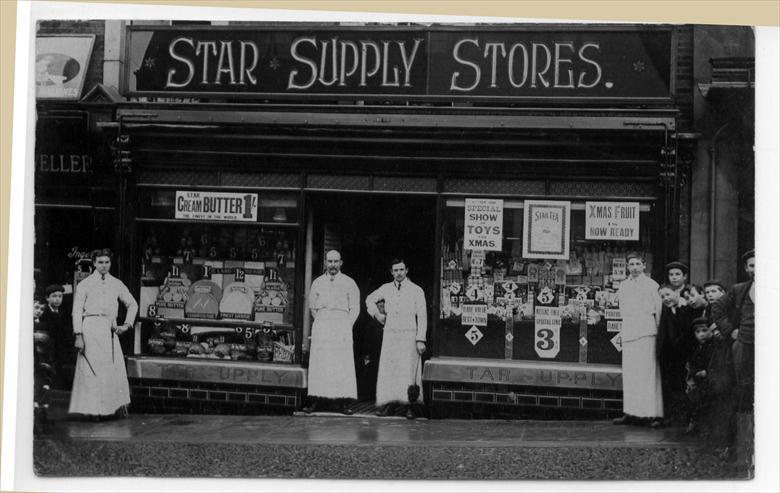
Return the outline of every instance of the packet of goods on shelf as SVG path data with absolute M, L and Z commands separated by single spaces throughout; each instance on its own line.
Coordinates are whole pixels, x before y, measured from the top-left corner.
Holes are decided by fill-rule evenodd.
M 290 345 L 286 345 L 280 342 L 275 341 L 273 344 L 273 361 L 278 362 L 288 363 L 292 363 L 294 355 L 294 346 Z
M 262 291 L 265 273 L 265 262 L 246 261 L 244 265 L 244 271 L 245 277 L 244 282 L 251 287 L 257 296 Z
M 254 354 L 256 347 L 254 343 L 239 344 L 233 343 L 223 343 L 215 345 L 213 352 L 218 357 L 223 358 L 228 357 L 233 360 L 246 359 L 253 359 L 249 356 Z
M 224 291 L 222 299 L 220 303 L 220 318 L 225 319 L 229 319 L 252 320 L 254 308 L 254 292 L 246 283 L 240 282 L 234 282 L 227 286 Z
M 185 316 L 191 318 L 217 319 L 219 311 L 219 306 L 222 296 L 222 290 L 215 282 L 205 279 L 192 283 L 189 289 L 188 294 L 188 299 L 185 305 Z
M 260 322 L 283 323 L 284 317 L 284 313 L 288 305 L 288 291 L 286 283 L 280 280 L 269 280 L 264 283 L 264 289 L 259 293 L 255 302 L 255 308 L 254 321 Z
M 165 317 L 180 318 L 184 318 L 184 307 L 187 300 L 187 294 L 190 284 L 188 280 L 174 277 L 168 277 L 159 292 L 155 303 L 157 307 L 156 315 Z

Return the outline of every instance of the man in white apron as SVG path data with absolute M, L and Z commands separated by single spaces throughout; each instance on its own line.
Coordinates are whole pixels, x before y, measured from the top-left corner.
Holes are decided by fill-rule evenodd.
M 302 410 L 308 414 L 316 409 L 319 398 L 336 399 L 341 402 L 341 412 L 348 415 L 354 414 L 350 402 L 357 398 L 357 387 L 354 361 L 352 328 L 360 312 L 360 293 L 355 281 L 341 272 L 342 260 L 339 251 L 331 250 L 326 255 L 326 272 L 313 281 L 310 292 L 309 305 L 314 321 L 311 334 L 311 347 L 308 376 L 308 392 L 311 403 Z
M 130 403 L 129 390 L 123 353 L 117 336 L 127 331 L 132 325 L 138 310 L 138 305 L 124 284 L 109 273 L 111 265 L 111 251 L 106 249 L 92 251 L 92 261 L 96 271 L 77 285 L 72 308 L 74 343 L 79 352 L 77 359 L 69 409 L 69 413 L 85 415 L 98 419 L 119 413 L 124 414 L 126 410 L 125 406 Z M 118 300 L 126 306 L 125 323 L 117 326 Z
M 641 253 L 633 252 L 626 256 L 629 277 L 621 282 L 618 294 L 622 323 L 621 339 L 622 343 L 623 415 L 612 421 L 617 424 L 649 423 L 654 429 L 663 425 L 663 399 L 660 369 L 656 356 L 656 341 L 660 319 L 661 303 L 657 283 L 643 273 L 646 265 Z
M 377 414 L 386 415 L 389 411 L 389 404 L 408 400 L 408 389 L 410 385 L 421 385 L 421 367 L 420 355 L 426 350 L 427 310 L 423 289 L 407 278 L 408 269 L 401 258 L 392 261 L 391 272 L 395 281 L 383 285 L 366 298 L 367 312 L 384 325 L 377 381 L 376 402 L 378 406 L 385 406 Z M 413 419 L 414 415 L 411 404 L 407 409 L 407 419 Z M 384 301 L 384 315 L 379 309 L 376 303 Z

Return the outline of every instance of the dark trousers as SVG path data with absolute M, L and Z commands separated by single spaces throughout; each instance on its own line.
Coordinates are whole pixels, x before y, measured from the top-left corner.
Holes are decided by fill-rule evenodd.
M 754 361 L 755 356 L 754 345 L 737 340 L 732 345 L 733 360 L 737 386 L 736 385 L 737 395 L 738 411 L 751 411 L 753 408 L 754 390 L 754 378 L 755 374 Z

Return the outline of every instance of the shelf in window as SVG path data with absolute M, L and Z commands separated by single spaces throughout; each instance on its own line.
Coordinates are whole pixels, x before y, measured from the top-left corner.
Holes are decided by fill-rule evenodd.
M 147 223 L 188 224 L 202 224 L 206 225 L 211 224 L 223 226 L 250 227 L 256 226 L 271 227 L 299 227 L 301 223 L 295 222 L 281 222 L 265 221 L 261 222 L 241 221 L 229 221 L 189 220 L 168 218 L 136 217 L 136 222 Z
M 217 327 L 241 327 L 268 328 L 275 330 L 293 331 L 295 330 L 291 324 L 268 324 L 263 322 L 247 321 L 248 320 L 212 319 L 186 318 L 162 317 L 158 318 L 154 317 L 139 317 L 141 321 L 150 322 L 154 322 L 159 321 L 171 323 L 184 323 L 194 325 L 211 325 Z

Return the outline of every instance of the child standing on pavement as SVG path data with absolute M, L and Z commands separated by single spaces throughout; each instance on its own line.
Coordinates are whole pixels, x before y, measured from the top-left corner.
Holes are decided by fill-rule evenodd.
M 48 420 L 50 386 L 54 372 L 54 350 L 53 343 L 46 326 L 41 320 L 46 304 L 41 299 L 34 299 L 33 307 L 34 367 L 34 433 L 44 431 L 45 424 Z
M 712 332 L 705 319 L 700 317 L 695 319 L 691 324 L 696 340 L 695 344 L 686 363 L 686 394 L 689 402 L 688 425 L 685 432 L 692 433 L 702 415 L 708 411 L 713 400 L 712 375 L 711 367 L 714 351 L 714 344 L 712 338 Z

